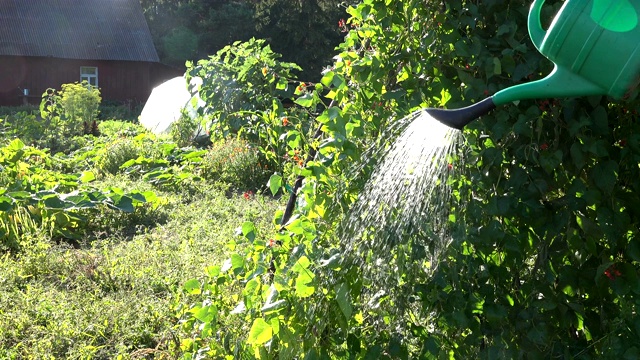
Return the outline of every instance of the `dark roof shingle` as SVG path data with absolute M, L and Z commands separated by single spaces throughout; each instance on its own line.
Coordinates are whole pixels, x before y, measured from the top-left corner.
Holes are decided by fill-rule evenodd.
M 119 60 L 159 62 L 158 56 L 153 43 L 150 32 L 138 0 L 0 0 L 0 55 L 35 56 L 95 60 Z

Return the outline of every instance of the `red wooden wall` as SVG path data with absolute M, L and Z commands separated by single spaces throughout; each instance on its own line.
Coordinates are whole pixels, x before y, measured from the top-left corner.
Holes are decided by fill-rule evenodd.
M 21 104 L 26 100 L 33 104 L 39 104 L 43 92 L 50 88 L 60 89 L 62 84 L 80 81 L 80 66 L 87 66 L 98 67 L 98 84 L 103 100 L 118 101 L 132 101 L 136 103 L 144 103 L 153 88 L 163 82 L 171 78 L 181 75 L 185 72 L 159 63 L 124 61 L 105 61 L 64 59 L 40 57 L 28 57 L 0 56 L 0 106 L 15 105 Z M 25 98 L 21 89 L 29 89 L 29 96 Z

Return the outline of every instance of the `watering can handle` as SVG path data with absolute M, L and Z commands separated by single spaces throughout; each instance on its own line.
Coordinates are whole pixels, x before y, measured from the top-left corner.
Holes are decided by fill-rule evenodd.
M 531 6 L 528 19 L 528 28 L 530 37 L 533 43 L 540 52 L 542 43 L 546 35 L 546 31 L 542 27 L 540 19 L 540 15 L 544 0 L 535 0 Z

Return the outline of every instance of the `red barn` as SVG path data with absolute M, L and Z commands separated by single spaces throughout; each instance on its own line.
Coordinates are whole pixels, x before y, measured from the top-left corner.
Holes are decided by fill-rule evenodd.
M 139 0 L 0 0 L 0 105 L 16 105 L 24 102 L 39 103 L 42 93 L 48 88 L 60 89 L 61 84 L 85 80 L 100 87 L 103 100 L 145 102 L 153 87 L 166 80 L 183 74 L 182 70 L 160 64 Z

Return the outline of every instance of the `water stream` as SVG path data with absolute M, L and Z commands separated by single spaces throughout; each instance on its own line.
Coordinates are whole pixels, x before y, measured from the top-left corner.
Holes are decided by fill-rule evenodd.
M 345 268 L 357 267 L 365 287 L 363 302 L 371 309 L 381 306 L 396 308 L 401 313 L 411 293 L 411 284 L 406 284 L 407 273 L 419 271 L 422 277 L 431 275 L 439 263 L 441 255 L 452 240 L 448 230 L 451 205 L 451 189 L 448 182 L 450 176 L 460 164 L 457 155 L 457 146 L 461 138 L 461 132 L 450 128 L 433 119 L 425 111 L 418 111 L 397 122 L 390 131 L 390 136 L 398 136 L 390 144 L 382 145 L 373 148 L 363 164 L 374 167 L 357 200 L 350 209 L 342 223 L 339 232 L 344 252 Z

